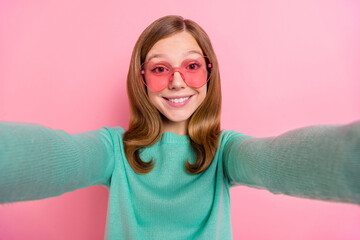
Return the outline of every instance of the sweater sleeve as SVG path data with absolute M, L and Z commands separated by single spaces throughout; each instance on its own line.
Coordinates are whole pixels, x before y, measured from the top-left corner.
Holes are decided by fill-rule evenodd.
M 360 121 L 345 125 L 324 125 L 314 126 L 293 130 L 276 137 L 262 138 L 253 138 L 234 132 L 229 132 L 223 153 L 225 173 L 231 186 L 241 184 L 262 189 L 266 189 L 276 194 L 283 194 L 312 199 L 360 204 Z
M 113 160 L 113 147 L 110 129 L 106 128 L 90 132 L 74 134 L 69 134 L 60 130 L 54 130 L 38 125 L 33 124 L 0 122 L 0 203 L 39 199 L 60 195 L 67 192 L 93 185 L 108 185 L 110 180 L 114 163 Z

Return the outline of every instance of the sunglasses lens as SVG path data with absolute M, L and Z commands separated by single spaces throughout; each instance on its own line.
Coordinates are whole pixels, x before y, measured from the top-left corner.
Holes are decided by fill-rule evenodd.
M 142 74 L 144 84 L 154 92 L 158 92 L 164 90 L 169 84 L 172 80 L 173 75 L 175 71 L 180 72 L 182 77 L 185 82 L 189 87 L 198 88 L 206 84 L 210 77 L 211 73 L 211 65 L 206 57 L 201 57 L 196 59 L 188 59 L 184 60 L 179 68 L 175 69 L 168 63 L 163 61 L 161 62 L 148 62 L 143 64 L 141 69 L 141 76 Z
M 143 80 L 146 86 L 150 88 L 153 91 L 157 92 L 161 91 L 167 87 L 169 83 L 169 72 L 171 69 L 171 64 L 170 66 L 166 63 L 163 62 L 159 63 L 150 62 L 143 64 L 142 71 Z
M 204 57 L 200 57 L 202 58 L 194 59 L 190 59 L 183 61 L 181 68 L 181 72 L 183 73 L 185 79 L 184 80 L 188 86 L 196 88 L 198 88 L 204 85 L 208 80 L 208 75 L 210 78 L 210 75 L 207 70 L 206 61 Z

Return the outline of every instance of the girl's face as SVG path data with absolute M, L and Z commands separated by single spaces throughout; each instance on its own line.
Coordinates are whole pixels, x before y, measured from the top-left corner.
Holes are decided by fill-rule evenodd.
M 205 98 L 207 89 L 207 84 L 206 84 L 199 88 L 189 87 L 182 78 L 179 72 L 175 72 L 172 80 L 167 87 L 159 92 L 155 92 L 148 88 L 148 94 L 150 101 L 166 119 L 163 120 L 164 131 L 168 131 L 179 134 L 187 135 L 187 124 L 189 119 Z M 180 67 L 182 62 L 187 59 L 196 59 L 203 56 L 202 50 L 190 33 L 184 31 L 158 41 L 151 49 L 146 56 L 145 62 L 161 62 L 166 61 L 174 68 Z

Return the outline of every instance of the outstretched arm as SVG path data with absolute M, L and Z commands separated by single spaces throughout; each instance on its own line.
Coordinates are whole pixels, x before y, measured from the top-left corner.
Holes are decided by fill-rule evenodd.
M 113 150 L 111 137 L 109 131 L 105 128 L 90 132 L 78 134 L 68 134 L 59 130 L 53 130 L 48 128 L 33 124 L 0 122 L 0 203 L 9 202 L 38 199 L 60 195 L 66 192 L 89 186 L 98 184 L 107 185 L 111 176 L 113 165 Z
M 299 197 L 360 204 L 360 122 L 356 122 L 346 125 L 324 125 L 308 127 L 290 131 L 277 137 L 261 138 L 252 138 L 230 131 L 223 153 L 225 170 L 231 185 L 243 184 L 257 188 L 264 188 L 276 194 L 280 193 Z

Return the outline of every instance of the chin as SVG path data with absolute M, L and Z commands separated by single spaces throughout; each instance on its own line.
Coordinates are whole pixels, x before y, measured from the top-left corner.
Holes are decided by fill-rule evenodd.
M 186 121 L 188 121 L 190 119 L 191 115 L 180 116 L 166 115 L 168 116 L 164 115 L 166 116 L 162 115 L 167 119 L 165 120 L 176 123 L 180 123 Z

